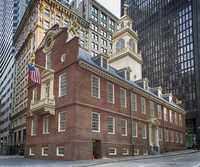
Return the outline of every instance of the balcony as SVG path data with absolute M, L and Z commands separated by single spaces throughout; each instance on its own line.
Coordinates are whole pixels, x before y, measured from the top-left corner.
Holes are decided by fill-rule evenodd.
M 46 114 L 49 113 L 51 115 L 55 115 L 55 99 L 51 99 L 46 96 L 45 98 L 39 101 L 35 102 L 31 102 L 30 109 L 30 111 L 31 115 L 38 119 L 40 119 L 40 115 Z

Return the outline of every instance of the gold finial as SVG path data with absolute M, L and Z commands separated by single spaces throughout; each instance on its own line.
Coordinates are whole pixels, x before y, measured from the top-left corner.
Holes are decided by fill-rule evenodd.
M 177 99 L 176 100 L 176 104 L 182 104 L 182 101 Z
M 30 63 L 32 66 L 35 60 L 35 57 L 34 53 L 31 53 L 30 57 L 31 57 Z
M 75 35 L 76 35 L 79 27 L 78 26 L 77 22 L 74 18 L 73 20 L 72 26 L 69 30 L 69 34 L 72 30 L 74 36 Z
M 127 7 L 129 7 L 129 5 L 125 3 L 124 5 L 123 3 L 124 9 L 124 15 L 126 15 L 127 11 Z

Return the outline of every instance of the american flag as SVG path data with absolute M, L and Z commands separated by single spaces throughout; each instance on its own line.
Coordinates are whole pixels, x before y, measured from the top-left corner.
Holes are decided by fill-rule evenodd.
M 29 64 L 28 63 L 29 73 L 30 78 L 33 82 L 41 84 L 41 76 L 39 68 L 37 68 Z

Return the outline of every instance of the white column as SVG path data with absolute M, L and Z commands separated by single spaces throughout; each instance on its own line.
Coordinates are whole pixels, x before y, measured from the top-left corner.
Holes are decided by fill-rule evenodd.
M 152 124 L 149 124 L 149 145 L 153 146 L 152 145 L 152 133 L 151 135 L 152 131 Z

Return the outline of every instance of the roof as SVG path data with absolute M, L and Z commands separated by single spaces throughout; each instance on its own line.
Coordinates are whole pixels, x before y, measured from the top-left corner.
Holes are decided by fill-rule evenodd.
M 133 87 L 134 87 L 154 97 L 164 102 L 165 103 L 169 104 L 184 112 L 186 112 L 185 110 L 180 107 L 181 106 L 176 105 L 176 103 L 170 103 L 162 97 L 159 97 L 152 92 L 148 90 L 143 89 L 143 88 L 138 85 L 133 81 L 129 81 L 123 78 L 117 73 L 117 69 L 116 69 L 109 65 L 107 66 L 109 67 L 108 70 L 105 69 L 96 64 L 92 59 L 93 58 L 92 56 L 81 49 L 79 49 L 79 54 L 78 52 L 77 59 L 80 60 L 81 60 L 107 73 L 118 79 L 119 79 L 124 82 L 125 82 Z

